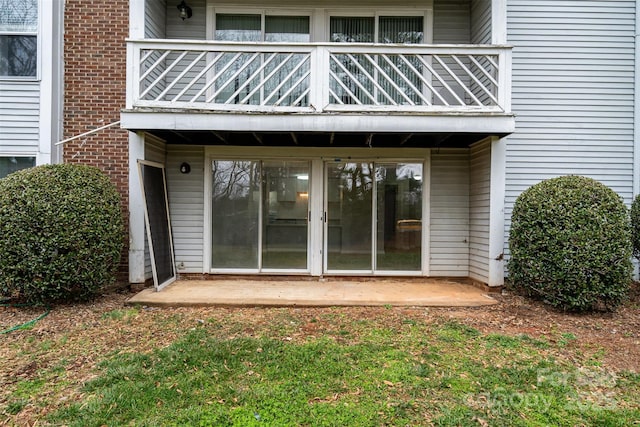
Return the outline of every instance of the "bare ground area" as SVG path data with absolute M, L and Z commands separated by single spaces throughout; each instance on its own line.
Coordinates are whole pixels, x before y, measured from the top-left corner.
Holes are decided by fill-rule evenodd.
M 640 371 L 640 287 L 636 284 L 632 291 L 631 300 L 616 312 L 584 315 L 562 313 L 535 302 L 511 294 L 495 295 L 500 304 L 478 308 L 368 307 L 294 308 L 149 308 L 133 309 L 124 305 L 129 293 L 112 293 L 87 304 L 58 306 L 31 328 L 0 335 L 0 417 L 0 425 L 33 425 L 41 422 L 43 416 L 68 402 L 82 399 L 82 385 L 97 375 L 97 363 L 111 355 L 129 352 L 146 352 L 169 345 L 187 330 L 204 322 L 215 323 L 217 336 L 224 338 L 243 336 L 267 336 L 296 341 L 327 335 L 341 336 L 340 332 L 348 322 L 356 319 L 368 321 L 377 327 L 396 329 L 404 322 L 438 322 L 454 320 L 477 329 L 483 334 L 525 335 L 555 343 L 563 341 L 564 356 L 578 364 L 596 356 L 606 368 L 615 371 Z M 43 313 L 39 308 L 0 307 L 0 330 L 28 321 Z M 7 412 L 7 401 L 23 385 L 28 383 L 36 389 L 39 401 L 31 401 L 16 413 Z

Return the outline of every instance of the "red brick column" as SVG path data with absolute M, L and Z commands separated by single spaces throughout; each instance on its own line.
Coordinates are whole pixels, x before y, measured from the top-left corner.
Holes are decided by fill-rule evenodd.
M 63 120 L 64 138 L 71 137 L 120 120 L 120 110 L 125 107 L 126 85 L 126 47 L 125 40 L 128 36 L 129 0 L 66 0 L 64 16 L 64 101 Z M 96 166 L 108 174 L 122 195 L 122 213 L 128 231 L 128 131 L 115 127 L 66 143 L 63 149 L 63 162 L 88 164 Z M 128 248 L 124 248 L 120 269 L 122 281 L 127 281 L 128 259 Z

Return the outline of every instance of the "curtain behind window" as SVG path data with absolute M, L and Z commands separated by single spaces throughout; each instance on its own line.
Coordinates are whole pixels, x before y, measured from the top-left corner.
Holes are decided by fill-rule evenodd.
M 309 16 L 265 16 L 265 41 L 272 42 L 310 42 L 310 31 Z
M 216 24 L 215 39 L 223 41 L 261 41 L 261 16 L 248 14 L 216 14 Z
M 378 42 L 383 43 L 393 43 L 416 44 L 422 43 L 424 38 L 423 25 L 423 17 L 379 17 L 379 33 Z
M 375 24 L 374 17 L 330 17 L 330 41 L 333 42 L 370 43 L 374 42 L 374 32 Z

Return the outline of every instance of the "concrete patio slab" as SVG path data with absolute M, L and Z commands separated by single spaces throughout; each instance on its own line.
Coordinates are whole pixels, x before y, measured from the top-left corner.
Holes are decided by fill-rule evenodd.
M 418 280 L 384 279 L 368 281 L 334 280 L 329 279 L 316 281 L 304 280 L 250 280 L 246 279 L 232 280 L 193 280 L 177 281 L 158 292 L 153 289 L 145 289 L 128 300 L 127 304 L 153 306 L 338 306 L 379 306 L 383 305 L 402 306 L 484 306 L 498 303 L 487 292 L 467 284 L 446 280 Z

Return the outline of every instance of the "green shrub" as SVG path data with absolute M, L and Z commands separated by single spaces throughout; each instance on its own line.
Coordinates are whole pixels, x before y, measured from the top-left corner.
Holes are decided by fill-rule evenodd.
M 623 301 L 628 292 L 631 281 L 631 232 L 628 211 L 621 198 L 612 190 L 593 179 L 577 176 L 567 176 L 544 181 L 531 187 L 519 196 L 514 206 L 509 243 L 511 254 L 508 269 L 512 286 L 526 295 L 545 300 L 549 304 L 566 310 L 583 311 L 615 308 Z
M 119 194 L 107 176 L 97 168 L 83 165 L 62 164 L 41 166 L 16 172 L 0 180 L 0 289 L 3 295 L 31 302 L 48 302 L 74 300 L 86 300 L 114 281 L 123 245 L 123 226 Z
M 631 218 L 632 236 L 633 254 L 636 258 L 640 260 L 640 194 L 634 200 L 631 207 Z

